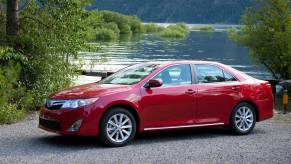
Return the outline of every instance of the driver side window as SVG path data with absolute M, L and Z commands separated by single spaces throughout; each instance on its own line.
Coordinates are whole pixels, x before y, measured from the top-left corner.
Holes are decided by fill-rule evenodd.
M 189 64 L 183 64 L 181 65 L 177 65 L 171 66 L 167 68 L 155 76 L 153 79 L 155 79 L 163 81 L 163 85 L 161 86 L 174 86 L 191 84 L 192 83 L 191 68 Z

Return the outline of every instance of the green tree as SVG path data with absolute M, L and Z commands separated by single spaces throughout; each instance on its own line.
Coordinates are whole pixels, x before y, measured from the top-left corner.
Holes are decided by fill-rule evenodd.
M 94 30 L 100 23 L 100 17 L 85 10 L 85 7 L 89 5 L 90 0 L 30 0 L 24 1 L 14 0 L 2 1 L 0 3 L 1 7 L 0 16 L 0 49 L 3 48 L 2 55 L 6 57 L 0 57 L 1 63 L 10 63 L 10 61 L 20 64 L 20 81 L 23 87 L 27 88 L 27 92 L 32 93 L 34 106 L 39 106 L 47 94 L 61 89 L 70 85 L 73 78 L 76 74 L 76 66 L 69 64 L 69 57 L 77 57 L 78 51 L 84 48 L 91 48 L 86 44 L 89 37 L 89 32 Z M 21 58 L 16 58 L 17 54 L 21 54 Z
M 276 79 L 291 79 L 291 21 L 290 2 L 285 0 L 258 0 L 256 6 L 247 9 L 245 13 L 242 18 L 242 22 L 243 26 L 239 32 L 234 31 L 230 32 L 230 38 L 245 46 L 249 48 L 251 52 L 251 54 L 255 61 L 264 65 L 272 74 Z

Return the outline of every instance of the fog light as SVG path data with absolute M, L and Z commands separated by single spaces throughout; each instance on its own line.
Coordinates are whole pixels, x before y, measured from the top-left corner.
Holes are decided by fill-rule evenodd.
M 82 119 L 81 119 L 79 120 L 77 120 L 73 125 L 72 123 L 71 127 L 67 130 L 73 132 L 75 131 L 78 131 L 82 123 Z

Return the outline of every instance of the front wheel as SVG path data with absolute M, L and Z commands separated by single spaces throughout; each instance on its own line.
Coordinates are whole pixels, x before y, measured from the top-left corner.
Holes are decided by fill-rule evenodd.
M 134 137 L 136 132 L 136 122 L 133 116 L 128 110 L 121 108 L 114 108 L 106 112 L 102 118 L 100 128 L 100 141 L 106 146 L 114 147 L 123 146 L 130 142 Z
M 239 134 L 242 135 L 250 133 L 253 129 L 256 123 L 256 115 L 254 109 L 250 104 L 246 103 L 240 103 L 233 109 L 230 120 L 230 127 L 235 134 Z

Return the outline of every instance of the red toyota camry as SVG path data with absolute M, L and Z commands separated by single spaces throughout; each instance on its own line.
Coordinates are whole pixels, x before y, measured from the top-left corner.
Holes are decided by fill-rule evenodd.
M 189 128 L 211 126 L 223 126 L 228 127 L 237 134 L 247 134 L 253 130 L 256 122 L 273 117 L 273 98 L 270 84 L 266 81 L 258 80 L 228 66 L 216 62 L 200 61 L 172 61 L 170 62 L 151 62 L 134 65 L 121 70 L 97 83 L 88 84 L 71 88 L 52 94 L 46 99 L 46 103 L 41 109 L 39 121 L 39 127 L 45 130 L 65 135 L 99 136 L 101 142 L 108 146 L 122 146 L 128 143 L 134 138 L 135 134 L 147 131 L 165 130 L 183 128 Z

